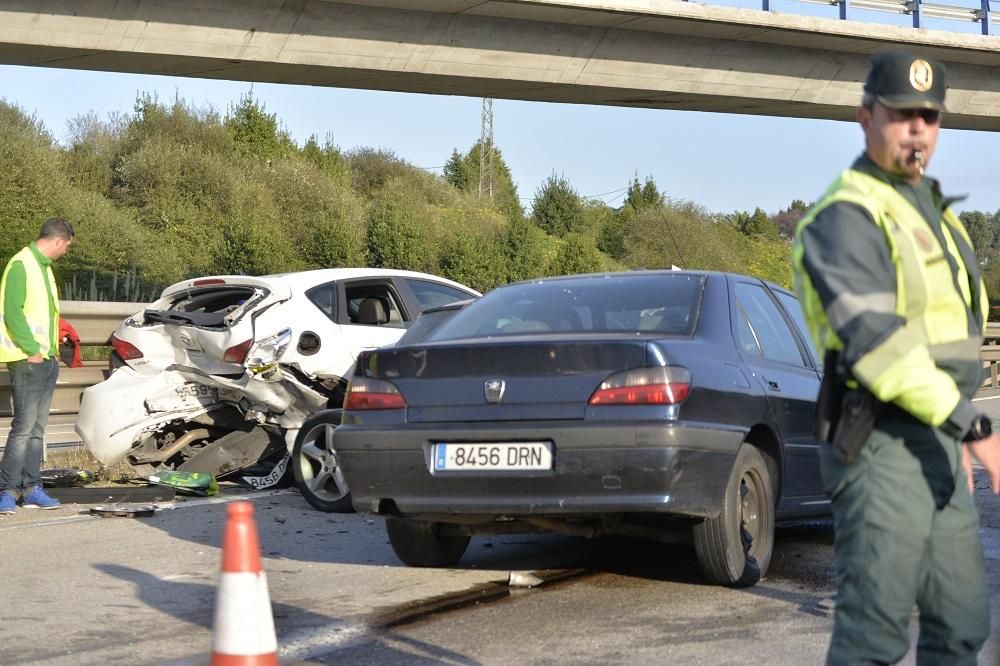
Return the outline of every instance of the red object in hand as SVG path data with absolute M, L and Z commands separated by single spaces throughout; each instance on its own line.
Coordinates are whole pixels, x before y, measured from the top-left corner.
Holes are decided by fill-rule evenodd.
M 60 317 L 59 322 L 59 359 L 69 367 L 83 367 L 80 350 L 80 338 L 73 326 Z

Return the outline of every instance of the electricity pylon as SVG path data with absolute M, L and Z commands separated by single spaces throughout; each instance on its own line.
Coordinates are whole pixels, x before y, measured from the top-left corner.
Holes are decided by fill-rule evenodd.
M 481 135 L 480 142 L 479 185 L 478 189 L 480 198 L 486 193 L 491 199 L 493 195 L 493 98 L 483 98 L 482 105 Z

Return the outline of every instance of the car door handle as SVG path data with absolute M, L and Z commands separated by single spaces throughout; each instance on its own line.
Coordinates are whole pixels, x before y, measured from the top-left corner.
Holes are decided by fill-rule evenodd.
M 765 378 L 766 383 L 769 390 L 776 391 L 781 391 L 780 386 L 777 381 L 770 380 Z

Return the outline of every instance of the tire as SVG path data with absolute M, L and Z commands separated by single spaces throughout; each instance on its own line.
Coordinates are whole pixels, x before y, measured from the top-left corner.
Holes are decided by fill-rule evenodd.
M 774 492 L 768 468 L 759 450 L 749 443 L 744 443 L 739 451 L 726 488 L 722 510 L 716 518 L 707 519 L 693 528 L 694 544 L 699 564 L 705 576 L 713 583 L 735 587 L 747 587 L 755 585 L 765 574 L 771 559 L 774 542 Z
M 459 561 L 467 549 L 470 539 L 469 535 L 441 535 L 441 524 L 398 518 L 386 518 L 386 528 L 392 548 L 400 560 L 409 566 L 422 567 L 445 567 L 453 565 Z
M 292 452 L 292 469 L 297 487 L 308 503 L 318 510 L 329 513 L 347 513 L 354 512 L 349 488 L 338 465 L 333 443 L 333 434 L 336 426 L 340 424 L 342 411 L 337 408 L 316 413 L 304 422 L 296 438 Z

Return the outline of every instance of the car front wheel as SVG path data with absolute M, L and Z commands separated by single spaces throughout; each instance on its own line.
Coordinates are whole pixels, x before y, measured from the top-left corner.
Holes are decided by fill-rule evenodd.
M 758 449 L 745 442 L 739 451 L 727 485 L 722 510 L 716 518 L 707 519 L 694 527 L 694 543 L 698 561 L 705 576 L 713 582 L 734 587 L 748 587 L 756 584 L 766 572 L 771 559 L 774 541 L 774 504 L 772 484 L 766 463 Z
M 292 453 L 292 466 L 296 484 L 306 501 L 315 508 L 324 512 L 347 513 L 354 511 L 350 491 L 339 466 L 333 443 L 334 430 L 340 424 L 342 411 L 337 408 L 316 413 L 304 422 L 296 438 Z
M 458 562 L 467 549 L 470 539 L 469 535 L 443 535 L 441 524 L 397 518 L 386 518 L 386 528 L 391 546 L 401 561 L 409 566 L 426 567 L 448 567 Z

